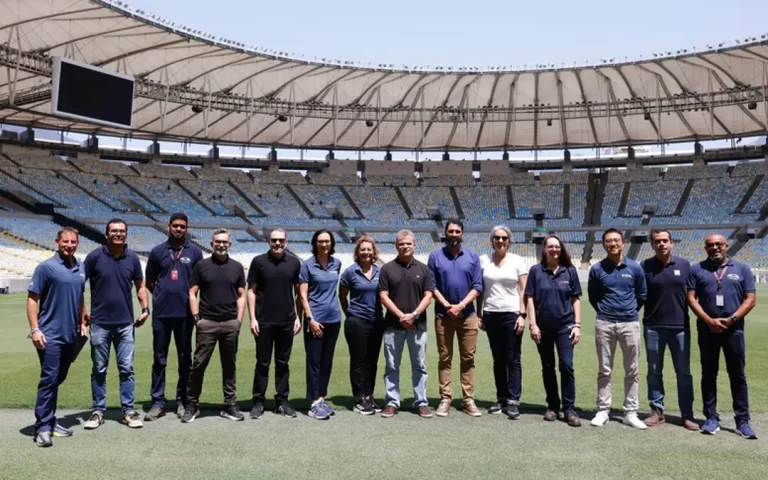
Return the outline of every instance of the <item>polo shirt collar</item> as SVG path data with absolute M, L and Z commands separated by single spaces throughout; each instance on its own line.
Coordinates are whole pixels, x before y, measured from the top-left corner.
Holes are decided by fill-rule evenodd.
M 454 256 L 451 252 L 448 246 L 444 246 L 442 249 L 444 254 L 447 258 L 452 259 L 463 255 L 464 251 L 463 246 L 460 245 L 460 248 L 457 254 Z
M 66 264 L 63 258 L 60 253 L 61 252 L 56 251 L 53 256 L 52 258 L 58 263 L 65 266 L 65 267 L 70 268 L 78 267 L 80 265 L 80 261 L 76 258 L 78 257 L 72 257 L 74 258 L 74 262 L 72 266 L 71 267 Z
M 287 254 L 285 251 L 282 256 L 278 258 L 273 256 L 271 253 L 271 250 L 266 253 L 266 254 L 269 261 L 275 264 L 287 261 Z
M 727 257 L 727 260 L 725 264 L 723 264 L 717 265 L 708 258 L 705 259 L 705 263 L 707 267 L 713 270 L 717 270 L 723 266 L 728 267 L 730 267 L 734 265 L 733 260 L 731 257 Z
M 359 263 L 355 262 L 355 266 L 354 271 L 357 274 L 363 275 L 361 268 Z M 372 266 L 373 271 L 374 275 L 378 272 L 380 268 L 377 264 L 373 263 Z
M 106 245 L 102 245 L 102 252 L 106 255 L 110 257 L 115 258 L 112 254 L 109 249 Z M 123 253 L 118 257 L 116 258 L 122 258 L 126 257 L 128 251 L 128 247 L 125 243 Z
M 171 243 L 170 240 L 166 239 L 164 243 L 164 247 L 167 251 L 168 250 L 174 249 L 174 247 Z M 185 238 L 182 248 L 185 249 L 191 248 L 191 246 L 190 242 L 188 238 Z
M 539 264 L 542 266 L 542 270 L 546 273 L 553 276 L 559 276 L 563 271 L 567 270 L 567 267 L 562 265 L 558 265 L 556 272 L 551 271 L 546 263 L 543 262 Z
M 408 268 L 414 264 L 415 260 L 415 256 L 413 257 L 412 258 L 410 263 L 408 264 L 402 262 L 398 255 L 394 259 L 396 263 L 406 268 Z
M 222 261 L 218 260 L 213 254 L 211 257 L 212 262 L 218 265 L 222 265 L 228 263 L 229 259 L 230 259 L 230 255 L 227 255 L 226 259 Z
M 334 264 L 335 258 L 331 255 L 329 255 L 327 264 L 326 269 L 329 267 Z M 317 259 L 317 258 L 314 254 L 312 257 L 315 266 L 322 269 L 323 268 L 322 266 Z

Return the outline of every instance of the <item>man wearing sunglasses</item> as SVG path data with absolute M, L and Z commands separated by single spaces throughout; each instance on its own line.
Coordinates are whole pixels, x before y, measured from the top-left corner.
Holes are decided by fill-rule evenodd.
M 711 234 L 705 240 L 706 259 L 692 265 L 688 283 L 688 303 L 697 317 L 697 328 L 702 367 L 702 398 L 706 420 L 701 429 L 702 433 L 712 435 L 720 430 L 717 409 L 717 380 L 721 348 L 724 355 L 732 393 L 735 422 L 739 434 L 748 439 L 758 439 L 757 435 L 750 425 L 748 390 L 745 374 L 745 350 L 744 329 L 745 317 L 755 307 L 756 293 L 754 278 L 749 267 L 728 257 L 728 243 L 722 234 Z
M 269 375 L 269 370 L 273 349 L 275 357 L 275 386 L 276 412 L 287 417 L 296 417 L 295 410 L 288 401 L 289 391 L 289 364 L 294 336 L 301 331 L 301 323 L 297 315 L 296 304 L 301 264 L 296 257 L 286 252 L 287 238 L 286 233 L 282 228 L 271 231 L 269 238 L 269 251 L 252 259 L 248 274 L 248 302 L 251 333 L 254 335 L 256 343 L 256 361 L 253 386 L 253 404 L 250 417 L 256 420 L 262 416 Z

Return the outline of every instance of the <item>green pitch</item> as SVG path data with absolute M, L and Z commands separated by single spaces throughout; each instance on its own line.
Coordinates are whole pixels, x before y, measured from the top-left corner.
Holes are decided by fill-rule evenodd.
M 263 419 L 234 424 L 217 416 L 222 399 L 220 367 L 216 354 L 206 373 L 202 402 L 209 409 L 204 417 L 190 425 L 181 425 L 172 414 L 135 432 L 113 420 L 94 432 L 85 432 L 77 424 L 91 406 L 89 353 L 86 347 L 59 393 L 59 405 L 65 420 L 75 425 L 75 438 L 55 440 L 55 448 L 44 451 L 35 447 L 30 436 L 39 365 L 31 343 L 26 337 L 25 295 L 0 296 L 0 452 L 0 478 L 32 477 L 53 473 L 46 465 L 57 465 L 54 471 L 71 478 L 97 477 L 132 478 L 151 475 L 155 478 L 255 478 L 507 478 L 511 476 L 555 478 L 734 478 L 764 478 L 766 440 L 748 442 L 732 433 L 730 396 L 724 362 L 719 380 L 719 403 L 724 430 L 713 438 L 670 425 L 639 432 L 614 422 L 599 430 L 588 425 L 595 406 L 597 365 L 594 343 L 594 311 L 583 301 L 583 335 L 575 353 L 577 405 L 586 421 L 581 429 L 568 428 L 562 421 L 551 424 L 540 421 L 545 405 L 538 353 L 526 330 L 522 359 L 523 369 L 522 419 L 516 422 L 487 414 L 478 420 L 453 410 L 448 418 L 424 420 L 404 411 L 391 420 L 353 415 L 348 375 L 348 352 L 345 339 L 339 336 L 328 400 L 340 412 L 329 422 L 318 422 L 300 414 L 298 419 L 286 419 L 267 413 Z M 758 305 L 747 320 L 747 374 L 754 428 L 768 439 L 768 308 L 761 299 L 768 294 L 768 287 L 759 287 Z M 150 323 L 137 330 L 135 362 L 137 409 L 148 409 L 152 355 Z M 238 396 L 242 410 L 249 410 L 256 347 L 247 327 L 242 328 L 238 358 Z M 484 411 L 495 399 L 490 350 L 485 333 L 480 333 L 476 363 L 476 400 Z M 304 352 L 302 338 L 297 336 L 291 362 L 292 401 L 300 410 L 309 407 L 304 396 Z M 437 357 L 433 335 L 428 346 L 429 396 L 433 409 L 437 402 Z M 665 377 L 667 411 L 678 410 L 671 360 L 667 354 Z M 695 411 L 701 421 L 699 354 L 694 334 L 692 362 L 696 396 Z M 118 377 L 113 355 L 108 376 L 108 406 L 118 408 Z M 411 405 L 410 364 L 404 354 L 401 377 L 404 407 Z M 619 363 L 614 375 L 614 408 L 621 410 L 623 374 Z M 641 414 L 648 412 L 645 358 L 641 355 Z M 169 360 L 167 397 L 173 399 L 177 366 L 172 354 Z M 383 398 L 383 357 L 377 384 L 377 398 Z M 455 354 L 454 385 L 458 388 L 458 358 Z M 454 407 L 460 408 L 460 392 L 455 389 Z

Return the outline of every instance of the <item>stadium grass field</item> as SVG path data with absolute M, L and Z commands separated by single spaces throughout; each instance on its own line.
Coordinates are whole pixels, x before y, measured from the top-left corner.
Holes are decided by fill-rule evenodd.
M 745 441 L 734 433 L 729 389 L 723 363 L 719 380 L 719 393 L 723 430 L 713 438 L 670 425 L 639 432 L 614 421 L 600 430 L 586 424 L 578 430 L 566 426 L 563 422 L 545 423 L 541 419 L 545 406 L 538 353 L 526 333 L 522 358 L 523 376 L 522 419 L 516 422 L 487 414 L 476 420 L 454 409 L 448 418 L 422 419 L 405 410 L 392 420 L 354 415 L 348 377 L 347 342 L 339 338 L 328 399 L 339 411 L 331 421 L 319 422 L 304 416 L 304 355 L 302 338 L 297 337 L 291 362 L 292 401 L 301 411 L 298 419 L 286 419 L 270 413 L 258 421 L 250 420 L 235 424 L 217 416 L 222 397 L 220 367 L 216 354 L 207 371 L 203 396 L 204 416 L 191 425 L 183 425 L 171 414 L 134 432 L 119 423 L 119 410 L 110 410 L 107 423 L 97 431 L 87 433 L 78 425 L 89 412 L 91 397 L 89 384 L 90 362 L 87 348 L 76 362 L 59 394 L 59 415 L 65 425 L 74 425 L 74 437 L 55 440 L 54 449 L 38 449 L 31 440 L 34 402 L 39 372 L 38 360 L 26 335 L 25 294 L 0 296 L 0 478 L 30 478 L 54 475 L 70 478 L 301 478 L 505 478 L 510 476 L 548 478 L 765 478 L 767 440 Z M 768 436 L 768 308 L 761 300 L 768 292 L 768 287 L 759 286 L 758 305 L 747 320 L 747 368 L 753 424 L 758 433 Z M 591 418 L 594 410 L 597 365 L 594 344 L 594 311 L 583 301 L 583 335 L 575 353 L 577 404 L 585 421 Z M 137 330 L 135 363 L 137 408 L 148 410 L 152 356 L 150 324 Z M 495 398 L 490 351 L 485 333 L 480 333 L 476 363 L 476 400 L 485 411 Z M 246 326 L 242 329 L 238 359 L 238 385 L 241 410 L 249 410 L 255 346 Z M 435 338 L 430 336 L 428 351 L 428 393 L 433 409 L 438 401 Z M 666 371 L 667 407 L 674 424 L 677 405 L 673 371 L 668 354 Z M 695 412 L 701 421 L 699 352 L 693 338 L 692 365 L 696 393 Z M 119 407 L 118 379 L 113 353 L 108 380 L 108 406 Z M 410 363 L 404 354 L 401 378 L 404 407 L 411 405 Z M 620 419 L 623 377 L 620 360 L 614 376 L 614 414 Z M 641 355 L 641 413 L 648 413 L 645 358 Z M 175 386 L 175 359 L 169 359 L 169 384 Z M 382 358 L 376 396 L 383 399 Z M 454 358 L 454 385 L 458 387 L 458 358 Z M 460 408 L 460 392 L 455 391 L 454 407 Z

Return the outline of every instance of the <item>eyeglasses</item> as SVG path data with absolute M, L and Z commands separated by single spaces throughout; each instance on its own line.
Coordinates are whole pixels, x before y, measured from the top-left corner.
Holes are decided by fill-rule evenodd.
M 220 245 L 228 245 L 232 242 L 228 241 L 215 240 L 214 239 L 213 244 Z
M 316 243 L 320 245 L 327 245 L 331 244 L 331 241 L 329 240 L 317 240 Z
M 618 244 L 622 243 L 622 240 L 620 239 L 607 239 L 602 242 L 608 245 L 614 244 Z
M 494 241 L 508 241 L 510 237 L 506 236 L 494 236 L 492 237 Z
M 284 244 L 286 241 L 286 239 L 270 239 L 270 243 L 280 244 Z
M 705 243 L 705 248 L 720 248 L 726 245 L 726 243 L 716 242 L 714 243 Z

